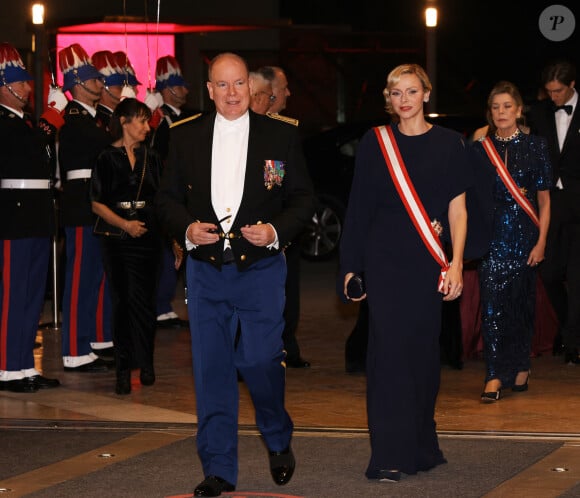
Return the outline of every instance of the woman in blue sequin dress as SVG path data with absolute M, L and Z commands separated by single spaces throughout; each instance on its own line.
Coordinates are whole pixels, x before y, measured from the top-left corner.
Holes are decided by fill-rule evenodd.
M 486 365 L 485 387 L 481 397 L 483 402 L 493 402 L 500 399 L 502 389 L 510 388 L 514 391 L 527 391 L 530 366 L 531 343 L 534 327 L 537 266 L 543 261 L 550 210 L 549 190 L 552 176 L 546 141 L 541 137 L 524 134 L 517 125 L 522 114 L 523 102 L 518 89 L 510 82 L 500 82 L 492 90 L 488 99 L 487 117 L 490 125 L 488 136 L 517 186 L 532 205 L 539 218 L 539 227 L 517 202 L 497 174 L 493 188 L 494 208 L 492 240 L 489 253 L 481 260 L 479 271 L 482 317 L 482 332 Z M 473 145 L 482 160 L 482 167 L 494 168 L 480 140 Z

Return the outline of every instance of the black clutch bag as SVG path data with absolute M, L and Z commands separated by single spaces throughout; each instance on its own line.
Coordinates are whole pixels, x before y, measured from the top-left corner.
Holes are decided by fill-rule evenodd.
M 125 238 L 126 232 L 118 227 L 112 225 L 108 223 L 102 218 L 98 216 L 95 222 L 93 229 L 93 234 L 103 236 L 114 238 Z
M 363 278 L 361 275 L 356 274 L 348 281 L 347 288 L 347 294 L 348 298 L 353 298 L 357 299 L 363 296 L 366 292 Z

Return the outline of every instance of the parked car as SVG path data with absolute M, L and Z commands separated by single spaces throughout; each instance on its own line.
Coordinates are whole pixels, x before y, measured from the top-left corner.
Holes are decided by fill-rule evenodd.
M 303 139 L 304 152 L 317 197 L 317 206 L 311 221 L 301 237 L 301 253 L 304 258 L 313 261 L 325 260 L 334 256 L 338 249 L 343 226 L 345 212 L 353 177 L 356 149 L 360 140 L 366 131 L 375 126 L 388 123 L 388 116 L 381 120 L 359 122 L 343 124 Z M 427 120 L 435 124 L 456 130 L 468 138 L 476 129 L 485 124 L 483 117 L 438 114 L 427 116 Z

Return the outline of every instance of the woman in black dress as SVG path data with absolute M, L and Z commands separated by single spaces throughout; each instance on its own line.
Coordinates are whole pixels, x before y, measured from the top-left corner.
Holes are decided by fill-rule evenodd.
M 131 368 L 140 367 L 140 381 L 142 385 L 152 385 L 155 381 L 153 357 L 156 314 L 155 310 L 156 290 L 161 242 L 153 201 L 158 188 L 161 168 L 159 156 L 144 144 L 149 130 L 148 122 L 152 114 L 147 106 L 135 99 L 128 98 L 119 103 L 112 116 L 110 127 L 114 142 L 102 151 L 92 172 L 90 193 L 93 211 L 105 223 L 109 225 L 108 233 L 121 232 L 121 236 L 103 235 L 102 242 L 105 271 L 110 282 L 113 305 L 113 337 L 115 352 L 117 381 L 115 390 L 117 394 L 128 394 L 131 390 Z
M 401 473 L 410 474 L 447 462 L 439 448 L 435 427 L 434 411 L 439 385 L 439 341 L 442 301 L 456 299 L 462 292 L 462 268 L 467 219 L 464 191 L 472 184 L 472 170 L 462 136 L 455 132 L 429 123 L 424 119 L 423 104 L 429 100 L 431 85 L 425 72 L 419 65 L 407 64 L 395 68 L 389 75 L 384 93 L 388 112 L 393 116 L 392 134 L 413 186 L 426 212 L 427 230 L 437 243 L 442 224 L 448 226 L 446 237 L 452 244 L 452 259 L 445 275 L 441 273 L 443 265 L 436 261 L 424 243 L 400 197 L 387 165 L 380 136 L 375 129 L 367 132 L 358 146 L 354 176 L 341 244 L 340 265 L 345 294 L 348 298 L 347 284 L 354 274 L 364 274 L 369 310 L 369 338 L 367 360 L 367 407 L 372 453 L 366 473 L 367 478 L 388 481 L 399 481 Z

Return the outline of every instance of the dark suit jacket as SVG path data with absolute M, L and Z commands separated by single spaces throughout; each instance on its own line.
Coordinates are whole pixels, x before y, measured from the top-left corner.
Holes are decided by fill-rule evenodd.
M 561 152 L 558 143 L 554 113 L 552 109 L 552 103 L 550 99 L 546 99 L 532 106 L 528 114 L 528 120 L 532 133 L 545 137 L 548 143 L 554 175 L 554 186 L 557 179 L 561 178 L 566 191 L 580 194 L 580 103 L 576 105 L 563 147 Z
M 275 255 L 302 230 L 312 215 L 314 208 L 314 199 L 312 186 L 306 167 L 296 126 L 250 112 L 250 122 L 244 191 L 240 207 L 230 233 L 236 236 L 230 240 L 238 268 L 242 270 L 261 258 Z M 213 209 L 211 199 L 211 160 L 215 112 L 178 126 L 171 130 L 171 144 L 167 163 L 157 197 L 157 204 L 162 224 L 166 225 L 170 232 L 184 237 L 188 226 L 196 220 L 218 224 L 218 219 Z M 279 250 L 253 246 L 239 235 L 241 226 L 270 222 L 278 232 Z M 189 253 L 192 257 L 221 267 L 223 254 L 223 242 L 221 238 L 216 244 L 198 246 Z M 283 161 L 285 172 L 281 186 L 274 185 L 269 189 L 264 183 L 265 160 Z

